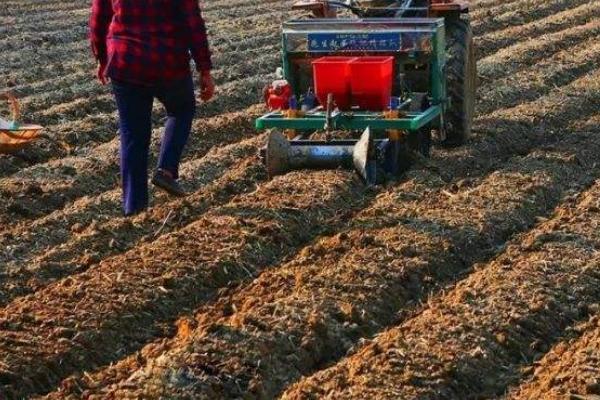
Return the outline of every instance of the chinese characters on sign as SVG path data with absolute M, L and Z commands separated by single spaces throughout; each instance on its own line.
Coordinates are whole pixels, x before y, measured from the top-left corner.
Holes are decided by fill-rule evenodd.
M 313 34 L 308 34 L 308 51 L 323 51 L 327 52 L 334 51 L 399 51 L 402 47 L 402 42 L 400 34 L 396 33 L 317 33 Z

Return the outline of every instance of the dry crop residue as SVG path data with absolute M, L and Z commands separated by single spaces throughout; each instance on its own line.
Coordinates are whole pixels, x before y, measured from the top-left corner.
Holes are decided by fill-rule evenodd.
M 480 77 L 474 139 L 461 149 L 435 149 L 431 161 L 420 163 L 399 182 L 368 190 L 349 171 L 296 172 L 269 182 L 255 154 L 265 138 L 254 131 L 253 118 L 263 112 L 259 94 L 279 62 L 279 22 L 294 15 L 285 1 L 218 0 L 204 5 L 215 56 L 218 98 L 201 107 L 181 170 L 191 197 L 174 200 L 154 191 L 149 213 L 130 219 L 120 217 L 115 109 L 108 89 L 94 83 L 86 35 L 89 4 L 81 0 L 8 0 L 0 12 L 0 88 L 11 87 L 22 98 L 26 119 L 46 124 L 48 133 L 69 146 L 70 151 L 42 141 L 14 155 L 0 155 L 0 293 L 0 398 L 249 398 L 480 398 L 484 397 L 533 398 L 595 395 L 598 387 L 598 277 L 600 145 L 600 48 L 596 41 L 600 28 L 600 4 L 594 0 L 472 0 L 471 15 L 478 51 Z M 160 124 L 165 114 L 157 105 L 154 121 Z M 160 131 L 157 126 L 152 145 L 154 159 Z

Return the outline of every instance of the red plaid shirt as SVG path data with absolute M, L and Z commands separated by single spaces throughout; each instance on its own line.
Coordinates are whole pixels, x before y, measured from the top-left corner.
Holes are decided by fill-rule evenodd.
M 212 66 L 205 25 L 199 9 L 198 0 L 93 0 L 90 22 L 90 38 L 93 52 L 100 63 L 106 65 L 105 75 L 113 79 L 134 83 L 147 84 L 182 79 L 190 75 L 190 53 L 198 70 L 210 70 Z

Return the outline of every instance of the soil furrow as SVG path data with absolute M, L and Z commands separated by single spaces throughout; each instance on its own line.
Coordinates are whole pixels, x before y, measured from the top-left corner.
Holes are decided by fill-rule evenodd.
M 595 304 L 600 298 L 598 264 L 600 215 L 598 211 L 599 180 L 577 200 L 576 196 L 569 196 L 551 218 L 514 242 L 494 261 L 480 266 L 446 295 L 434 297 L 423 312 L 397 327 L 387 331 L 349 357 L 333 367 L 320 372 L 290 388 L 281 398 L 287 399 L 306 398 L 443 398 L 447 399 L 484 398 L 502 394 L 515 379 L 521 367 L 540 357 L 571 323 L 585 317 L 588 312 L 587 304 Z M 600 172 L 594 158 L 599 146 L 594 136 L 598 134 L 598 129 L 590 132 L 572 133 L 568 139 L 537 153 L 537 159 L 532 166 L 536 173 L 543 171 L 566 178 L 561 172 L 571 166 L 572 180 L 591 181 Z
M 177 338 L 169 351 L 147 360 L 146 366 L 116 387 L 105 388 L 104 395 L 110 393 L 118 398 L 234 398 L 244 395 L 254 398 L 272 398 L 288 384 L 344 355 L 361 337 L 368 336 L 394 321 L 397 312 L 420 302 L 429 291 L 454 279 L 501 247 L 504 240 L 516 231 L 524 229 L 551 210 L 565 194 L 578 190 L 591 178 L 586 176 L 596 151 L 600 151 L 599 145 L 580 163 L 539 160 L 541 151 L 522 159 L 515 159 L 507 171 L 498 171 L 475 188 L 469 188 L 450 197 L 440 193 L 428 193 L 429 201 L 415 202 L 405 209 L 398 205 L 398 198 L 409 188 L 412 197 L 424 198 L 413 187 L 401 187 L 376 203 L 373 209 L 358 215 L 351 229 L 303 250 L 299 258 L 279 269 L 267 272 L 247 288 L 223 296 L 216 306 L 196 316 L 199 325 L 190 338 Z M 186 375 L 185 383 L 172 385 L 173 374 Z M 588 151 L 589 137 L 577 150 Z M 462 222 L 470 212 L 469 223 Z M 151 352 L 158 354 L 155 345 Z M 203 374 L 208 368 L 212 374 Z M 560 154 L 564 149 L 555 149 Z
M 57 122 L 46 127 L 45 131 L 51 136 L 68 144 L 79 156 L 88 154 L 85 147 L 95 143 L 106 143 L 115 136 L 116 129 L 116 118 L 114 112 L 114 105 L 111 96 L 103 96 L 100 102 L 96 102 L 90 95 L 89 90 L 91 86 L 85 84 L 82 88 L 87 88 L 86 95 L 79 100 L 69 104 L 60 104 L 44 111 L 44 116 L 27 118 L 39 121 L 43 120 L 50 123 Z M 250 93 L 256 93 L 255 97 L 245 94 L 247 89 L 237 87 L 244 86 L 247 80 L 241 79 L 250 72 L 250 68 L 255 70 L 257 66 L 262 69 L 262 74 L 267 74 L 274 71 L 278 56 L 274 55 L 269 58 L 264 58 L 252 67 L 248 66 L 243 68 L 223 69 L 222 74 L 230 83 L 222 87 L 221 97 L 201 107 L 198 115 L 205 116 L 211 116 L 252 104 L 252 98 L 259 99 L 258 88 L 263 82 L 250 82 L 256 88 Z M 49 161 L 64 155 L 64 150 L 53 144 L 43 141 L 38 141 L 19 154 L 23 159 L 25 167 Z M 155 103 L 156 114 L 152 120 L 156 123 L 161 122 L 164 111 Z M 15 170 L 0 171 L 0 178 L 11 175 Z M 44 101 L 38 100 L 48 106 L 58 101 L 51 101 L 46 97 Z M 18 156 L 4 156 L 8 163 L 12 160 L 18 160 Z M 95 90 L 105 91 L 94 86 Z M 105 114 L 97 114 L 104 110 Z
M 600 350 L 600 316 L 596 314 L 586 322 L 575 326 L 573 336 L 578 335 L 575 339 L 562 341 L 551 349 L 533 368 L 526 368 L 526 372 L 533 373 L 530 379 L 507 396 L 502 398 L 511 399 L 539 399 L 556 400 L 560 399 L 591 400 L 600 395 L 600 372 L 599 368 Z M 585 206 L 597 213 L 598 207 L 598 198 L 588 196 L 582 201 L 589 201 Z M 581 222 L 594 223 L 594 219 L 587 217 Z M 590 308 L 598 308 L 598 304 L 591 304 Z M 599 190 L 595 195 L 600 194 Z
M 10 170 L 0 170 L 0 179 L 6 178 L 19 172 L 34 170 L 43 167 L 53 168 L 49 165 L 56 164 L 58 159 L 66 159 L 72 157 L 80 158 L 89 156 L 93 157 L 95 153 L 102 151 L 108 146 L 115 146 L 118 128 L 116 112 L 104 114 L 98 114 L 72 121 L 66 121 L 45 127 L 45 131 L 54 137 L 60 137 L 66 143 L 74 143 L 77 147 L 68 150 L 56 144 L 41 140 L 34 143 L 24 149 L 12 154 L 0 155 L 7 163 L 14 163 L 17 168 Z
M 80 8 L 69 12 L 68 16 L 61 12 L 61 18 L 53 21 L 45 20 L 42 15 L 41 19 L 35 15 L 31 16 L 27 23 L 18 24 L 19 30 L 5 31 L 0 30 L 1 37 L 0 46 L 7 52 L 12 52 L 40 45 L 54 45 L 62 43 L 70 43 L 77 39 L 85 38 L 88 29 L 89 13 L 89 9 Z
M 496 1 L 498 0 L 480 1 L 475 1 L 471 0 L 469 3 L 469 14 L 471 18 L 476 20 L 485 17 L 486 14 L 494 14 L 498 15 L 511 10 L 514 6 L 514 4 L 523 1 L 521 0 L 508 0 L 501 2 Z
M 38 11 L 39 6 L 36 6 L 36 13 L 28 13 L 27 17 L 21 20 L 16 19 L 10 23 L 13 26 L 0 28 L 0 34 L 3 38 L 0 42 L 1 47 L 6 48 L 10 41 L 17 39 L 24 43 L 19 43 L 20 47 L 28 44 L 24 38 L 29 38 L 29 35 L 42 27 L 44 31 L 37 32 L 43 37 L 52 34 L 69 35 L 73 33 L 71 30 L 74 25 L 83 27 L 87 29 L 88 20 L 90 12 L 90 6 L 84 8 L 80 7 L 69 9 L 69 14 L 67 19 L 64 11 L 53 11 L 53 15 L 49 15 Z M 245 0 L 242 2 L 227 2 L 226 8 L 227 13 L 233 13 L 235 18 L 244 18 L 260 12 L 276 9 L 277 10 L 285 10 L 289 7 L 283 5 L 280 0 L 268 0 L 260 3 L 258 7 L 251 2 Z M 209 7 L 202 7 L 204 17 L 211 25 L 217 25 L 224 16 L 224 12 L 222 1 L 221 5 L 211 2 Z M 31 38 L 39 38 L 39 36 L 31 35 Z M 214 20 L 216 24 L 210 22 Z
M 256 75 L 249 75 L 250 66 L 246 65 L 244 70 L 233 69 L 227 72 L 232 79 L 217 86 L 217 97 L 199 107 L 198 115 L 205 117 L 215 116 L 222 113 L 231 112 L 255 103 L 260 99 L 260 94 L 270 74 L 275 71 L 278 60 L 277 54 L 258 58 L 252 66 L 256 70 Z M 48 107 L 42 110 L 29 114 L 23 117 L 42 125 L 54 124 L 70 120 L 76 120 L 100 113 L 108 113 L 114 111 L 115 107 L 113 95 L 107 93 L 106 89 L 97 87 L 94 83 L 90 82 L 80 88 L 74 98 L 64 102 L 49 102 Z M 86 93 L 86 86 L 91 93 Z
M 70 274 L 79 273 L 106 258 L 129 250 L 145 242 L 151 242 L 157 238 L 192 222 L 209 209 L 225 203 L 235 195 L 252 190 L 262 179 L 262 174 L 258 172 L 262 169 L 255 157 L 263 140 L 259 137 L 219 149 L 198 160 L 182 165 L 182 173 L 188 188 L 192 193 L 184 199 L 169 201 L 167 196 L 159 194 L 154 206 L 147 212 L 134 218 L 123 218 L 120 211 L 120 190 L 113 190 L 94 198 L 85 198 L 64 209 L 30 225 L 27 233 L 19 235 L 9 231 L 4 236 L 10 238 L 5 240 L 4 265 L 0 275 L 0 307 L 17 297 L 26 295 Z
M 217 87 L 217 97 L 199 107 L 198 114 L 203 117 L 209 117 L 237 110 L 254 104 L 260 97 L 260 93 L 268 78 L 268 74 L 274 72 L 278 58 L 276 54 L 256 60 L 254 67 L 260 73 L 254 76 L 248 76 L 240 72 L 236 74 L 243 77 L 225 83 Z M 113 96 L 106 93 L 105 89 L 98 89 L 98 94 L 91 97 L 83 91 L 74 100 L 63 103 L 52 104 L 44 110 L 28 115 L 27 119 L 43 125 L 54 124 L 71 120 L 76 120 L 100 113 L 108 113 L 114 111 L 115 107 Z M 93 83 L 89 87 L 95 87 Z
M 118 140 L 114 139 L 111 143 L 97 147 L 91 152 L 83 156 L 66 158 L 39 165 L 23 170 L 12 176 L 0 180 L 0 195 L 4 200 L 0 209 L 0 221 L 14 223 L 44 216 L 83 196 L 91 196 L 99 194 L 118 185 Z M 256 134 L 253 124 L 254 117 L 260 112 L 260 106 L 255 106 L 240 112 L 218 116 L 208 120 L 198 120 L 194 122 L 194 127 L 184 159 L 190 159 L 204 155 L 212 146 L 231 143 Z M 156 136 L 153 141 L 153 149 L 158 146 L 159 140 Z
M 29 85 L 23 85 L 13 88 L 13 92 L 18 93 L 23 109 L 27 111 L 26 115 L 32 118 L 38 113 L 51 105 L 67 102 L 83 97 L 86 93 L 90 96 L 100 95 L 108 91 L 93 81 L 90 72 L 93 68 L 92 63 L 83 65 L 69 66 L 58 78 L 35 82 Z M 216 54 L 213 61 L 217 67 L 213 72 L 213 76 L 218 86 L 248 75 L 248 67 L 241 63 L 230 67 L 231 54 L 227 53 Z M 236 53 L 238 57 L 244 57 L 262 59 L 269 58 L 268 54 L 277 53 L 277 47 L 271 43 L 276 42 L 276 35 L 271 38 L 261 38 L 261 40 L 253 41 L 252 46 Z M 263 72 L 254 70 L 255 75 Z
M 74 49 L 70 49 L 66 53 L 70 54 L 69 60 L 77 61 L 65 61 L 66 56 L 60 57 L 60 53 L 65 49 L 55 50 L 52 54 L 54 58 L 46 61 L 51 67 L 47 65 L 37 66 L 29 66 L 25 68 L 17 68 L 9 69 L 0 79 L 0 83 L 13 87 L 18 92 L 22 89 L 27 95 L 27 86 L 36 84 L 41 81 L 53 82 L 78 71 L 89 71 L 89 81 L 93 80 L 92 72 L 94 67 L 92 58 L 89 52 L 89 46 L 85 40 L 81 40 L 78 46 Z M 211 36 L 212 51 L 216 61 L 221 58 L 227 62 L 227 56 L 238 51 L 242 52 L 247 49 L 256 48 L 275 43 L 278 33 L 269 25 L 265 25 L 259 20 L 239 32 L 232 32 L 223 37 L 217 35 Z M 241 64 L 226 63 L 222 65 L 216 64 L 216 67 L 227 67 L 235 68 Z M 32 56 L 39 58 L 39 54 L 33 54 Z
M 22 169 L 27 167 L 28 163 L 23 159 L 17 157 L 13 155 L 8 155 L 0 154 L 0 179 L 6 176 L 11 175 Z
M 7 4 L 3 4 L 2 13 L 0 16 L 5 18 L 9 17 L 11 20 L 10 25 L 20 22 L 18 18 L 25 18 L 24 13 L 32 14 L 36 14 L 46 18 L 48 18 L 50 14 L 59 14 L 76 10 L 81 9 L 82 7 L 81 1 L 74 2 L 70 2 L 44 2 L 44 4 L 27 4 L 25 5 L 20 2 L 15 5 Z
M 151 208 L 133 219 L 121 217 L 116 112 L 109 88 L 93 83 L 93 65 L 86 34 L 91 0 L 4 0 L 0 9 L 0 88 L 12 88 L 22 101 L 24 121 L 45 124 L 47 134 L 69 145 L 69 151 L 42 139 L 13 155 L 0 155 L 0 398 L 91 399 L 270 399 L 275 398 L 504 399 L 545 398 L 600 399 L 600 305 L 600 162 L 600 114 L 600 46 L 594 41 L 600 33 L 600 2 L 592 0 L 471 0 L 469 13 L 477 48 L 479 80 L 473 134 L 466 146 L 433 150 L 431 159 L 421 159 L 402 179 L 373 189 L 365 187 L 352 171 L 297 171 L 269 181 L 255 151 L 265 141 L 252 124 L 265 106 L 255 104 L 279 63 L 280 22 L 307 13 L 291 11 L 289 2 L 233 0 L 200 1 L 209 31 L 218 94 L 213 101 L 201 105 L 180 173 L 190 196 L 177 200 L 151 187 Z M 165 112 L 155 103 L 151 163 L 155 162 Z M 8 114 L 8 106 L 0 101 L 0 117 Z
M 538 145 L 552 141 L 556 134 L 571 125 L 576 118 L 585 119 L 596 113 L 600 102 L 600 95 L 597 81 L 600 77 L 600 69 L 591 74 L 580 78 L 565 86 L 556 88 L 549 93 L 533 101 L 524 103 L 514 107 L 497 110 L 489 114 L 476 118 L 474 124 L 476 135 L 472 140 L 472 145 L 448 152 L 441 152 L 435 155 L 443 162 L 460 155 L 462 161 L 457 167 L 456 174 L 466 174 L 470 177 L 476 177 L 481 175 L 482 171 L 499 166 L 508 158 L 501 154 L 516 155 L 526 155 L 530 150 Z M 479 141 L 484 142 L 481 148 L 481 152 L 472 150 L 479 147 Z M 444 175 L 443 167 L 439 172 Z
M 532 45 L 538 42 L 532 39 L 541 39 L 547 35 L 555 36 L 559 35 L 562 30 L 570 31 L 580 25 L 584 25 L 598 18 L 600 11 L 599 6 L 597 2 L 589 2 L 580 6 L 557 13 L 536 21 L 527 24 L 510 27 L 500 31 L 481 35 L 477 35 L 476 40 L 479 57 L 487 57 L 497 52 L 505 53 L 509 47 L 520 43 L 524 45 Z M 528 37 L 531 39 L 527 41 L 518 40 L 523 37 Z
M 77 42 L 67 43 L 65 38 L 61 36 L 61 50 L 57 52 L 56 47 L 60 43 L 45 43 L 36 47 L 39 52 L 32 52 L 31 56 L 39 61 L 40 55 L 39 51 L 42 47 L 53 57 L 45 64 L 23 68 L 25 65 L 3 65 L 7 70 L 3 72 L 3 81 L 10 83 L 10 87 L 17 87 L 35 83 L 42 77 L 46 80 L 59 80 L 75 66 L 78 66 L 78 70 L 90 70 L 90 81 L 93 77 L 91 73 L 94 67 L 93 60 L 90 54 L 89 45 L 84 34 L 79 37 Z M 249 49 L 258 48 L 264 45 L 276 43 L 279 33 L 273 30 L 275 20 L 266 25 L 260 21 L 252 21 L 242 25 L 247 28 L 240 32 L 234 33 L 218 32 L 211 37 L 211 48 L 216 66 L 234 68 L 244 65 L 223 62 L 233 52 L 239 51 L 241 53 Z M 31 59 L 23 55 L 24 49 L 14 51 L 14 59 L 22 64 Z M 70 55 L 66 60 L 78 60 L 65 62 L 66 56 L 61 57 L 62 52 Z M 224 31 L 232 26 L 222 27 Z
M 473 145 L 473 159 L 480 163 L 464 170 L 465 157 L 462 153 L 447 155 L 432 167 L 453 177 L 449 185 L 433 175 L 413 172 L 420 184 L 407 184 L 380 200 L 381 204 L 359 215 L 349 231 L 303 251 L 296 261 L 261 277 L 256 283 L 233 294 L 234 300 L 227 296 L 213 309 L 198 317 L 208 324 L 227 325 L 222 329 L 201 331 L 194 353 L 212 354 L 208 368 L 221 371 L 210 375 L 190 373 L 190 383 L 218 397 L 235 397 L 237 390 L 253 389 L 269 398 L 284 385 L 338 357 L 359 338 L 392 321 L 394 311 L 413 302 L 433 288 L 452 280 L 472 264 L 498 251 L 509 236 L 530 226 L 538 216 L 548 212 L 566 192 L 578 189 L 586 178 L 573 180 L 573 176 L 585 176 L 588 165 L 569 164 L 565 167 L 553 159 L 539 161 L 540 150 L 523 159 L 517 158 L 507 163 L 512 166 L 483 179 L 473 178 L 461 179 L 461 174 L 478 175 L 498 166 L 492 160 L 503 160 L 502 155 L 512 152 L 526 152 L 540 135 L 537 123 L 521 125 L 515 121 L 503 134 L 506 148 L 498 147 L 497 138 L 489 137 Z M 97 394 L 108 393 L 114 388 L 106 387 L 115 380 L 125 380 L 150 357 L 149 363 L 122 386 L 132 386 L 132 393 L 121 387 L 120 398 L 150 395 L 165 382 L 163 378 L 185 361 L 176 358 L 189 356 L 188 349 L 177 340 L 152 345 L 114 367 L 75 381 L 77 385 L 69 386 L 76 394 L 78 386 Z M 584 94 L 592 80 L 581 79 L 571 88 L 583 96 L 575 107 L 549 111 L 564 103 L 565 96 L 548 96 L 556 102 L 541 101 L 503 112 L 528 121 L 532 112 L 548 117 L 546 123 L 561 133 L 544 138 L 546 144 L 562 140 L 571 135 L 565 129 L 572 119 L 561 120 L 560 114 L 590 113 L 597 111 L 592 105 L 600 98 L 597 89 Z M 315 347 L 296 346 L 287 339 L 291 337 L 300 342 L 310 334 L 304 331 L 313 311 L 324 318 L 323 326 L 335 326 L 324 338 L 318 337 Z M 357 322 L 342 320 L 331 324 L 339 315 L 335 300 L 342 296 L 346 301 L 355 292 L 354 304 L 358 314 L 366 309 L 367 316 Z M 331 287 L 318 283 L 334 281 L 333 276 L 351 283 L 371 275 L 360 268 L 369 268 L 372 273 L 371 285 L 366 287 L 353 283 Z M 294 287 L 282 290 L 298 274 L 313 289 L 299 295 L 300 288 Z M 365 291 L 375 293 L 382 303 L 363 304 L 372 297 L 363 297 Z M 468 226 L 457 225 L 453 220 L 471 214 Z M 159 356 L 170 346 L 174 346 L 175 359 Z M 361 244 L 359 239 L 364 235 L 376 237 L 373 244 Z M 360 254 L 374 254 L 376 266 L 361 258 Z M 218 315 L 229 304 L 242 311 Z M 248 326 L 230 327 L 241 320 L 256 321 Z M 280 328 L 253 332 L 255 326 L 275 326 Z M 403 272 L 376 273 L 392 266 Z M 544 170 L 552 168 L 554 175 L 545 177 Z M 254 293 L 266 302 L 250 300 Z M 408 242 L 416 243 L 417 251 L 405 243 L 408 236 Z M 175 394 L 177 389 L 169 388 L 167 397 Z M 69 391 L 63 391 L 54 398 L 62 398 Z M 357 242 L 356 250 L 345 241 Z M 587 163 L 594 152 L 585 153 Z M 417 286 L 421 292 L 410 291 L 411 286 Z M 584 144 L 577 150 L 588 151 Z M 267 357 L 261 349 L 270 349 Z M 283 310 L 274 314 L 274 307 Z M 587 110 L 578 108 L 587 104 Z
M 557 87 L 567 86 L 571 82 L 593 71 L 600 62 L 600 45 L 595 38 L 554 54 L 550 57 L 536 64 L 512 74 L 506 79 L 495 79 L 490 83 L 482 85 L 479 90 L 478 112 L 486 114 L 498 109 L 512 107 L 527 101 L 532 101 L 545 95 Z M 600 22 L 598 26 L 600 31 Z
M 119 358 L 159 335 L 164 335 L 164 326 L 186 310 L 197 306 L 231 283 L 252 278 L 261 269 L 277 261 L 324 230 L 331 229 L 350 216 L 352 210 L 363 205 L 368 197 L 352 173 L 327 171 L 319 173 L 293 173 L 267 183 L 251 194 L 241 196 L 224 206 L 216 208 L 195 222 L 150 244 L 141 246 L 123 255 L 109 259 L 83 273 L 71 276 L 31 295 L 15 301 L 0 311 L 3 329 L 0 333 L 1 363 L 8 367 L 0 373 L 3 389 L 9 399 L 50 390 L 63 378 L 76 371 L 91 369 Z
M 35 209 L 34 207 L 33 209 Z M 112 180 L 111 181 L 112 183 Z M 43 197 L 42 198 L 43 200 Z M 40 198 L 40 200 L 41 200 L 41 199 Z
M 77 85 L 66 90 L 64 85 L 73 86 L 61 78 L 58 83 L 61 90 L 40 97 L 36 96 L 32 100 L 42 109 L 51 108 L 41 115 L 34 115 L 34 119 L 45 124 L 58 121 L 61 128 L 56 130 L 54 126 L 48 127 L 47 132 L 71 145 L 78 154 L 85 155 L 86 151 L 81 147 L 95 143 L 104 143 L 114 137 L 114 122 L 108 123 L 105 118 L 101 121 L 96 123 L 97 129 L 93 127 L 83 132 L 69 130 L 69 126 L 77 120 L 83 120 L 91 123 L 96 116 L 88 117 L 102 110 L 109 111 L 113 110 L 109 96 L 96 102 L 86 100 L 94 95 L 100 88 L 94 86 L 92 90 L 84 85 Z M 269 42 L 275 39 L 277 35 L 253 35 L 254 30 L 265 26 L 269 26 L 277 22 L 276 17 L 265 20 L 257 19 L 255 15 L 248 21 L 238 19 L 230 23 L 220 22 L 214 25 L 218 30 L 224 30 L 219 24 L 226 25 L 228 37 L 220 38 L 218 34 L 213 37 L 217 43 L 213 48 L 217 61 L 222 58 L 223 69 L 216 71 L 217 78 L 224 81 L 232 81 L 256 73 L 256 66 L 263 67 L 265 73 L 273 71 L 278 57 L 276 52 L 270 52 L 266 49 L 260 49 L 272 55 L 269 60 L 249 66 L 245 63 L 236 63 L 231 67 L 225 67 L 231 63 L 230 50 L 223 53 L 221 49 L 229 49 L 238 53 L 237 47 Z M 7 168 L 3 168 L 0 177 L 8 176 L 27 166 L 50 161 L 64 155 L 63 150 L 43 141 L 38 141 L 24 151 L 12 156 L 0 155 L 0 165 L 8 164 Z M 225 98 L 207 107 L 205 113 L 212 116 L 222 112 L 222 107 L 237 102 L 236 107 L 248 105 L 247 100 L 251 97 L 240 93 L 247 89 L 234 86 L 226 86 L 223 94 Z M 77 67 L 69 67 L 72 63 L 65 63 L 66 57 L 56 57 L 58 64 L 38 63 L 20 71 L 32 77 L 49 76 L 70 68 L 74 68 L 74 77 L 81 76 Z M 86 94 L 86 99 L 82 98 L 74 103 L 57 105 L 51 109 L 52 104 L 63 102 L 74 95 L 74 91 Z M 50 46 L 48 51 L 53 54 L 65 51 L 73 55 L 64 45 L 58 51 L 56 46 Z M 33 110 L 25 104 L 25 119 L 30 119 Z M 43 48 L 38 46 L 33 54 L 38 61 Z M 253 82 L 254 91 L 258 92 L 263 83 Z M 231 32 L 232 24 L 236 26 L 249 28 Z M 211 3 L 211 8 L 218 9 L 217 3 Z M 85 46 L 81 50 L 89 52 Z M 23 58 L 22 51 L 18 55 Z M 3 78 L 10 80 L 10 76 Z M 232 91 L 235 95 L 231 96 Z
M 42 81 L 36 81 L 25 85 L 15 86 L 11 90 L 19 95 L 20 101 L 27 116 L 31 117 L 51 105 L 65 103 L 82 97 L 86 92 L 91 96 L 105 94 L 108 90 L 97 83 L 91 75 L 93 65 L 91 61 L 83 63 L 63 66 L 61 72 L 57 72 L 57 76 L 52 78 L 48 77 Z M 216 67 L 213 71 L 213 76 L 218 86 L 232 81 L 236 75 L 243 74 L 248 71 L 246 66 L 242 63 L 229 66 L 232 56 L 229 52 L 215 52 L 213 60 Z M 237 52 L 237 57 L 263 58 L 274 51 L 277 35 L 270 35 L 256 40 L 252 40 L 248 47 Z M 255 71 L 258 75 L 261 71 Z
M 482 18 L 473 22 L 473 28 L 477 36 L 491 33 L 512 26 L 524 25 L 533 21 L 539 20 L 558 13 L 562 11 L 571 9 L 586 3 L 590 3 L 590 0 L 524 0 L 514 4 L 514 10 L 505 12 L 498 15 L 488 14 L 486 18 Z
M 538 130 L 538 134 L 553 134 L 555 130 L 565 126 L 577 119 L 584 120 L 597 113 L 598 97 L 598 80 L 600 76 L 600 69 L 596 69 L 587 75 L 581 77 L 561 87 L 557 87 L 542 97 L 510 108 L 496 110 L 490 113 L 477 118 L 475 122 L 476 130 L 490 132 L 489 128 L 495 123 L 495 134 L 500 139 L 505 131 L 509 130 L 513 125 L 516 129 L 523 124 L 531 124 L 530 128 Z
M 478 74 L 481 80 L 485 82 L 509 77 L 513 74 L 517 73 L 524 66 L 531 66 L 571 47 L 576 47 L 589 40 L 596 37 L 600 30 L 600 18 L 582 25 L 566 29 L 556 33 L 545 35 L 537 40 L 524 43 L 518 43 L 508 47 L 490 56 L 481 59 L 478 63 Z
M 85 35 L 84 28 L 79 28 L 80 34 L 62 35 L 39 40 L 34 46 L 25 47 L 3 53 L 3 63 L 0 69 L 0 73 L 9 75 L 4 79 L 13 80 L 17 77 L 20 70 L 33 67 L 30 61 L 37 60 L 35 67 L 40 73 L 40 77 L 45 75 L 41 72 L 49 69 L 47 65 L 58 64 L 65 59 L 71 59 L 75 54 L 86 55 L 91 60 L 89 53 L 89 42 Z M 247 40 L 261 35 L 252 34 L 252 31 L 264 31 L 272 34 L 281 21 L 284 10 L 274 10 L 267 8 L 263 14 L 256 14 L 256 9 L 252 10 L 253 14 L 239 19 L 226 18 L 214 23 L 208 21 L 207 26 L 209 33 L 211 46 L 215 51 L 233 51 L 239 46 L 245 47 Z M 242 40 L 236 40 L 230 33 L 232 29 L 238 29 L 237 36 Z M 55 46 L 61 46 L 58 52 Z

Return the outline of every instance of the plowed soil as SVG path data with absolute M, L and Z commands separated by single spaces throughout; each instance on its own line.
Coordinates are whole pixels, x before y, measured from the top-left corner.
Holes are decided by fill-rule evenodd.
M 471 17 L 477 48 L 479 79 L 474 137 L 460 149 L 436 148 L 430 160 L 421 160 L 399 181 L 368 189 L 349 171 L 299 171 L 268 181 L 256 153 L 265 137 L 253 129 L 254 118 L 263 112 L 259 93 L 279 63 L 279 28 L 281 21 L 294 16 L 287 1 L 218 0 L 204 5 L 215 59 L 218 97 L 200 106 L 182 166 L 183 183 L 192 195 L 175 200 L 153 190 L 149 212 L 129 219 L 121 217 L 115 106 L 108 89 L 94 82 L 86 35 L 89 4 L 83 1 L 9 0 L 0 11 L 0 88 L 12 88 L 22 99 L 25 119 L 42 124 L 62 145 L 41 141 L 15 154 L 0 157 L 0 399 L 323 399 L 482 399 L 592 398 L 600 394 L 600 256 L 600 45 L 600 3 L 595 0 L 472 0 Z M 156 154 L 164 112 L 156 106 L 152 159 Z
M 573 339 L 563 341 L 553 347 L 536 366 L 533 372 L 532 377 L 508 395 L 506 399 L 561 399 L 565 398 L 580 399 L 593 399 L 600 394 L 600 383 L 598 366 L 600 350 L 600 331 L 598 321 L 598 314 L 596 313 L 587 321 L 573 327 L 572 332 Z M 590 306 L 597 310 L 599 304 L 594 304 Z

